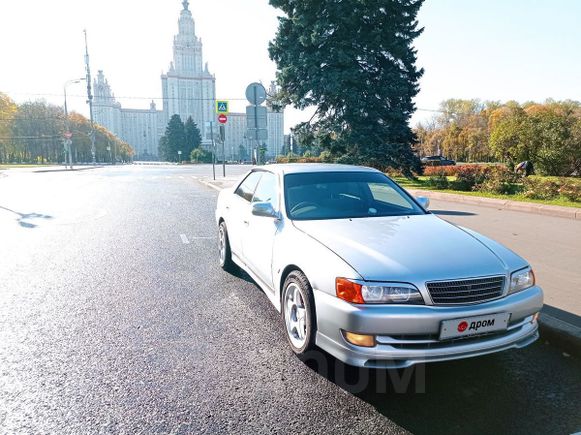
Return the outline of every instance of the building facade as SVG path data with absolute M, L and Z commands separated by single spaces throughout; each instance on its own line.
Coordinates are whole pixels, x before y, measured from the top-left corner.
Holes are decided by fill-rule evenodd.
M 201 131 L 203 148 L 211 149 L 212 145 L 209 122 L 216 122 L 215 106 L 216 98 L 216 78 L 209 70 L 208 64 L 203 62 L 203 46 L 201 38 L 197 38 L 194 20 L 187 0 L 182 0 L 183 7 L 178 22 L 178 32 L 173 41 L 173 59 L 167 72 L 161 76 L 163 109 L 158 110 L 153 100 L 149 109 L 125 109 L 116 99 L 112 89 L 103 72 L 99 71 L 94 83 L 94 120 L 135 148 L 135 159 L 151 160 L 158 158 L 158 144 L 169 120 L 173 115 L 178 114 L 185 123 L 190 115 Z M 257 146 L 246 139 L 246 115 L 242 113 L 229 113 L 226 128 L 226 139 L 224 145 L 225 159 L 233 161 L 250 159 L 251 151 Z M 269 108 L 268 117 L 268 139 L 261 144 L 267 148 L 266 156 L 271 159 L 281 151 L 284 141 L 284 115 Z

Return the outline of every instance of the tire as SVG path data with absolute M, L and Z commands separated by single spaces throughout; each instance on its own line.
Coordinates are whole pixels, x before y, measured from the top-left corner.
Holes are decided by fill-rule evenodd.
M 315 304 L 312 289 L 309 282 L 304 274 L 299 271 L 293 271 L 287 277 L 283 286 L 282 304 L 281 309 L 282 313 L 283 323 L 288 341 L 294 353 L 300 356 L 315 348 L 316 324 Z
M 230 273 L 235 273 L 238 271 L 238 267 L 232 260 L 232 256 L 227 229 L 224 221 L 222 221 L 219 226 L 219 259 L 221 268 L 226 271 Z

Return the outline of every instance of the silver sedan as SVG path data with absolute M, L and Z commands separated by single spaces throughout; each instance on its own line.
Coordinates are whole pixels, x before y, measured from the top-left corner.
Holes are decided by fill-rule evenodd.
M 253 278 L 281 314 L 288 342 L 295 353 L 301 355 L 318 346 L 348 364 L 366 367 L 400 368 L 419 363 L 471 357 L 529 345 L 538 338 L 538 314 L 543 304 L 543 294 L 528 263 L 506 247 L 471 230 L 453 225 L 429 213 L 427 198 L 414 198 L 383 173 L 369 168 L 338 165 L 298 164 L 266 166 L 252 170 L 237 185 L 220 193 L 216 210 L 221 267 L 233 273 L 240 267 Z

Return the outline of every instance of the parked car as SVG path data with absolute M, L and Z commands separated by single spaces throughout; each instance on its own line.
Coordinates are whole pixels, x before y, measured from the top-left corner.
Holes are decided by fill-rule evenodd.
M 457 163 L 453 160 L 451 160 L 439 155 L 440 156 L 428 156 L 421 158 L 422 165 L 423 164 L 427 166 L 453 166 Z
M 427 211 L 429 201 L 425 198 L 414 198 L 384 174 L 373 169 L 352 166 L 313 164 L 269 165 L 253 169 L 235 187 L 220 192 L 215 217 L 219 228 L 219 262 L 224 269 L 235 272 L 239 266 L 252 277 L 281 314 L 285 332 L 292 350 L 299 356 L 318 346 L 346 363 L 357 366 L 395 368 L 419 363 L 472 357 L 529 345 L 538 338 L 538 314 L 543 304 L 543 294 L 528 263 L 504 246 L 473 231 L 450 224 Z

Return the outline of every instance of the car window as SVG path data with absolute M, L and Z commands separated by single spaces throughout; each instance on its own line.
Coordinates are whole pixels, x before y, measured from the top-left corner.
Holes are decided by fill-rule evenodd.
M 263 173 L 264 172 L 251 172 L 245 179 L 236 190 L 235 194 L 241 197 L 250 202 L 251 201 L 255 191 L 258 183 Z
M 425 213 L 399 186 L 381 172 L 310 172 L 285 175 L 284 184 L 287 215 L 294 220 L 315 220 L 413 215 Z
M 252 202 L 270 202 L 275 210 L 279 209 L 278 208 L 278 198 L 277 177 L 273 174 L 269 172 L 264 172 L 260 180 L 256 189 L 253 197 Z
M 405 198 L 391 186 L 387 184 L 379 183 L 368 183 L 369 188 L 373 197 L 376 201 L 380 201 L 387 204 L 393 204 L 405 208 L 412 209 L 412 208 L 408 200 Z

